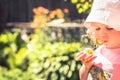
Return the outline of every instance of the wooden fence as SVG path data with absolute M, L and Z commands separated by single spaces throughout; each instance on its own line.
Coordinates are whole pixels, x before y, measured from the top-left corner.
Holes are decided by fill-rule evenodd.
M 51 38 L 55 36 L 56 36 L 58 42 L 59 41 L 67 41 L 65 42 L 80 41 L 81 39 L 81 37 L 84 33 L 85 35 L 85 30 L 86 30 L 83 25 L 82 23 L 68 22 L 70 23 L 65 23 L 51 24 L 47 24 L 43 26 L 48 28 L 46 32 Z M 12 31 L 13 32 L 17 31 L 29 33 L 29 34 L 33 33 L 35 28 L 31 28 L 30 25 L 30 23 L 23 23 L 17 22 L 19 23 L 7 23 L 8 29 Z

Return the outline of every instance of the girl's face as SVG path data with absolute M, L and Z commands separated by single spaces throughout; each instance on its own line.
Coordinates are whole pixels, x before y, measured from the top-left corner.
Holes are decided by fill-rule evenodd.
M 99 23 L 94 22 L 92 23 L 91 24 L 91 29 L 90 29 L 92 33 L 94 33 L 95 38 L 101 38 L 103 40 L 103 44 L 108 48 L 120 48 L 120 31 L 114 30 L 114 29 L 109 27 L 109 26 Z

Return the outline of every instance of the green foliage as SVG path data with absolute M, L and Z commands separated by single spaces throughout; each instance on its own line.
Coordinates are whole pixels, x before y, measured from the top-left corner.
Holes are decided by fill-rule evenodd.
M 2 45 L 2 47 L 0 47 L 0 66 L 1 64 L 0 71 L 0 80 L 40 80 L 79 80 L 79 74 L 78 72 L 81 65 L 81 62 L 76 60 L 76 53 L 80 51 L 81 51 L 82 47 L 80 43 L 78 42 L 67 43 L 65 42 L 52 42 L 51 44 L 51 37 L 47 36 L 44 32 L 36 33 L 29 35 L 30 39 L 30 41 L 29 42 L 25 42 L 25 41 L 21 39 L 21 34 L 16 32 L 14 33 L 8 32 L 0 35 L 0 45 Z
M 54 78 L 56 80 L 67 80 L 65 79 L 74 80 L 72 79 L 78 80 L 79 76 L 78 78 L 78 71 L 80 67 L 80 65 L 81 65 L 79 61 L 76 61 L 76 53 L 82 49 L 80 43 L 75 43 L 57 42 L 53 43 L 47 42 L 45 44 L 40 42 L 43 40 L 41 40 L 41 36 L 38 35 L 40 34 L 35 34 L 37 35 L 31 36 L 33 37 L 37 36 L 38 39 L 34 38 L 29 42 L 28 47 L 29 52 L 30 52 L 28 56 L 27 57 L 29 62 L 28 71 L 37 75 L 39 75 L 39 77 L 44 79 L 47 80 L 52 80 Z
M 36 75 L 34 74 L 32 74 L 28 72 L 27 71 L 23 72 L 19 69 L 16 68 L 9 70 L 3 67 L 0 67 L 0 80 L 38 80 Z M 39 80 L 40 80 L 40 79 L 39 78 Z
M 93 0 L 71 0 L 71 3 L 75 5 L 76 5 L 77 11 L 78 9 L 78 13 L 89 13 L 92 5 Z
M 0 46 L 1 44 L 0 51 L 0 56 L 1 54 L 0 59 L 0 65 L 7 67 L 11 69 L 16 67 L 20 65 L 21 65 L 23 58 L 25 58 L 25 54 L 23 53 L 27 50 L 26 49 L 25 43 L 26 44 L 22 39 L 21 40 L 20 33 L 15 32 L 17 33 L 15 33 L 7 32 L 0 35 Z
M 79 1 L 77 0 L 71 0 L 72 3 L 75 4 Z

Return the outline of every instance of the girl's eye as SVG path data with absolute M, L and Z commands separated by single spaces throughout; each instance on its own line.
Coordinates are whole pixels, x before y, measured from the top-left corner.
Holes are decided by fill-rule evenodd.
M 113 30 L 113 28 L 106 27 L 107 30 Z
M 100 30 L 100 27 L 97 27 L 96 30 Z

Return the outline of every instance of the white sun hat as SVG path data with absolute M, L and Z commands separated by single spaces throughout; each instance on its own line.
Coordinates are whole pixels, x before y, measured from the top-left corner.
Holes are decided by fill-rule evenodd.
M 93 3 L 90 14 L 88 16 L 85 22 L 85 27 L 91 27 L 90 23 L 92 22 L 96 22 L 104 24 L 109 26 L 119 31 L 120 31 L 120 0 L 94 0 Z
M 109 0 L 94 0 L 92 5 L 91 12 L 90 13 L 85 21 L 85 27 L 90 27 L 90 23 L 93 22 L 97 22 L 102 23 L 107 25 L 106 21 L 105 20 L 105 16 L 106 16 L 104 12 L 105 12 L 105 8 L 107 4 L 107 1 Z
M 119 31 L 120 31 L 120 0 L 109 0 L 107 4 L 105 9 L 106 17 L 105 19 L 108 25 L 111 26 L 113 26 L 111 27 Z

